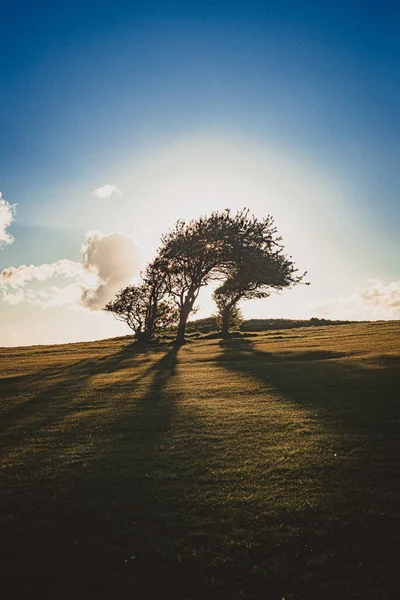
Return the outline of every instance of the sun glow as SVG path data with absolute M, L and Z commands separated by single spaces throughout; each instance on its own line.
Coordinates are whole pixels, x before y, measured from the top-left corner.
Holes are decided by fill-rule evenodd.
M 103 222 L 95 225 L 104 231 L 110 223 L 110 212 L 113 216 L 112 228 L 129 235 L 144 248 L 145 258 L 149 260 L 154 256 L 161 237 L 179 219 L 189 220 L 216 210 L 242 210 L 245 206 L 260 219 L 271 214 L 282 237 L 286 252 L 292 256 L 300 271 L 307 270 L 315 292 L 315 281 L 322 293 L 329 293 L 329 287 L 336 278 L 343 284 L 345 277 L 341 265 L 340 249 L 336 248 L 337 237 L 348 238 L 355 234 L 351 230 L 352 221 L 347 192 L 343 183 L 339 184 L 319 166 L 301 158 L 293 150 L 259 144 L 246 138 L 202 134 L 184 139 L 146 155 L 128 160 L 107 174 L 108 179 L 115 182 L 125 195 L 116 205 L 104 204 Z M 290 292 L 295 312 L 299 312 L 299 305 L 305 305 L 310 293 L 304 289 Z M 205 316 L 214 310 L 208 292 L 204 292 L 199 316 Z M 251 303 L 247 304 L 253 317 L 253 304 L 259 314 L 265 314 L 265 302 Z M 279 311 L 282 299 L 270 298 L 267 305 Z M 301 314 L 308 314 L 305 308 Z
M 120 230 L 129 234 L 143 245 L 150 254 L 155 251 L 161 235 L 179 219 L 187 220 L 217 210 L 231 209 L 235 211 L 245 207 L 261 218 L 271 213 L 288 250 L 299 261 L 309 268 L 310 262 L 315 262 L 315 247 L 335 238 L 339 228 L 342 236 L 345 225 L 342 217 L 349 212 L 349 201 L 344 186 L 335 184 L 334 179 L 317 166 L 303 160 L 292 151 L 273 147 L 261 146 L 247 140 L 204 135 L 181 141 L 139 160 L 129 161 L 115 170 L 114 179 L 125 193 L 123 205 L 118 205 Z

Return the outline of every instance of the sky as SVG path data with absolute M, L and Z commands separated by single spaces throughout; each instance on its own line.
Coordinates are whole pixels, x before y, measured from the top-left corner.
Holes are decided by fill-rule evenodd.
M 311 283 L 263 299 L 242 303 L 245 318 L 400 319 L 399 211 L 400 101 L 400 7 L 396 1 L 366 2 L 245 1 L 217 2 L 54 1 L 26 2 L 2 0 L 0 8 L 0 345 L 8 346 L 80 341 L 129 334 L 129 329 L 101 310 L 120 288 L 138 280 L 140 270 L 154 257 L 161 238 L 180 218 L 188 220 L 216 210 L 248 208 L 259 218 L 272 214 L 288 254 Z M 201 293 L 196 319 L 214 313 L 210 289 Z

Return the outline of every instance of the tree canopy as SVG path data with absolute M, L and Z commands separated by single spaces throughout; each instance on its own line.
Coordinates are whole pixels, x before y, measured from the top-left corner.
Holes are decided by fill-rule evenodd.
M 240 262 L 233 265 L 222 285 L 217 288 L 213 295 L 218 311 L 217 316 L 223 335 L 227 335 L 231 323 L 235 322 L 234 317 L 237 313 L 238 302 L 244 299 L 249 300 L 267 298 L 272 292 L 292 287 L 303 280 L 305 273 L 299 275 L 291 258 L 284 255 L 280 238 L 276 238 L 274 245 L 260 246 L 244 253 Z
M 249 211 L 245 209 L 234 214 L 229 209 L 186 222 L 181 219 L 161 240 L 161 245 L 155 258 L 145 271 L 142 285 L 129 287 L 121 291 L 114 302 L 108 304 L 106 309 L 129 324 L 139 337 L 144 334 L 150 339 L 161 323 L 171 323 L 175 317 L 178 323 L 176 343 L 183 344 L 188 318 L 195 309 L 195 303 L 202 287 L 215 280 L 223 281 L 214 294 L 221 317 L 221 327 L 225 332 L 229 314 L 239 316 L 240 312 L 236 304 L 242 299 L 263 298 L 268 296 L 271 291 L 291 287 L 301 281 L 305 275 L 298 275 L 292 259 L 284 255 L 283 247 L 272 217 L 268 216 L 261 220 L 249 215 Z M 176 306 L 175 313 L 171 307 L 171 302 Z
M 164 281 L 153 265 L 149 265 L 142 277 L 142 283 L 139 285 L 132 285 L 128 286 L 119 292 L 114 300 L 110 302 L 105 306 L 104 310 L 113 313 L 116 319 L 125 322 L 134 332 L 136 338 L 143 341 L 150 341 L 155 334 L 171 326 L 176 323 L 178 314 L 176 308 L 165 296 L 166 291 Z

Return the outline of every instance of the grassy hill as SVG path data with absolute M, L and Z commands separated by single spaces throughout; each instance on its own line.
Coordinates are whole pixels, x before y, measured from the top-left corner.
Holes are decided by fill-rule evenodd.
M 244 320 L 240 329 L 244 332 L 259 332 L 280 329 L 288 329 L 308 327 L 335 325 L 350 324 L 350 321 L 337 321 L 314 317 L 307 320 L 301 320 L 277 318 L 265 319 L 254 319 Z M 189 321 L 187 327 L 188 332 L 210 333 L 218 329 L 215 316 L 199 319 Z
M 183 600 L 202 599 L 391 599 L 397 597 L 400 529 L 400 417 L 399 394 L 400 322 L 386 322 L 275 330 L 226 340 L 195 338 L 176 353 L 168 344 L 147 348 L 123 339 L 55 346 L 0 349 L 1 431 L 1 593 L 3 598 Z

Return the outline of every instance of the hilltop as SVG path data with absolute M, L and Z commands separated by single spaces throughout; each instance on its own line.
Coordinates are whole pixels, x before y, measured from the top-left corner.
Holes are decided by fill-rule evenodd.
M 264 319 L 254 319 L 244 320 L 240 329 L 244 332 L 260 332 L 281 329 L 291 329 L 307 327 L 316 327 L 335 325 L 344 325 L 354 323 L 351 321 L 339 321 L 313 317 L 307 320 L 278 318 Z M 193 332 L 202 333 L 210 333 L 218 330 L 216 318 L 213 316 L 211 317 L 188 321 L 187 331 L 193 333 Z

